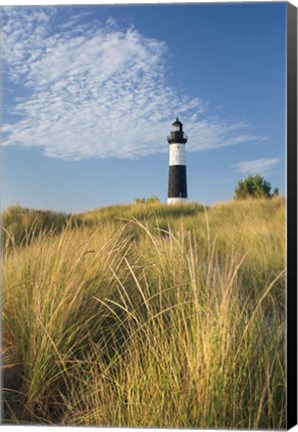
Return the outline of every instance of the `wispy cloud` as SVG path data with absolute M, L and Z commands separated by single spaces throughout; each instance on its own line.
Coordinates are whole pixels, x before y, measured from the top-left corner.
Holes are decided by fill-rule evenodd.
M 249 124 L 238 121 L 229 121 L 208 115 L 208 107 L 200 99 L 180 94 L 173 88 L 167 85 L 167 47 L 165 42 L 143 36 L 136 28 L 120 29 L 112 18 L 103 26 L 91 19 L 83 20 L 75 14 L 66 21 L 59 20 L 59 9 L 51 8 L 5 8 L 3 21 L 4 73 L 8 80 L 25 89 L 23 98 L 16 97 L 9 111 L 16 119 L 3 125 L 4 145 L 19 145 L 27 147 L 40 147 L 47 156 L 69 159 L 80 159 L 92 157 L 112 157 L 129 158 L 149 155 L 167 151 L 165 136 L 175 115 L 181 116 L 190 137 L 188 151 L 206 150 L 266 139 L 251 133 Z
M 264 159 L 259 159 L 248 161 L 244 161 L 240 162 L 234 166 L 237 169 L 235 170 L 244 174 L 260 174 L 267 173 L 272 170 L 272 168 L 279 164 L 281 162 L 280 158 L 262 158 Z

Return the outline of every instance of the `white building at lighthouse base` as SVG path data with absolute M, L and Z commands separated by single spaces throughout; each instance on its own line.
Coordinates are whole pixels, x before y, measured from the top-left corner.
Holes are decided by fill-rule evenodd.
M 188 199 L 186 198 L 172 197 L 174 198 L 168 198 L 167 200 L 167 204 L 183 204 L 188 202 Z

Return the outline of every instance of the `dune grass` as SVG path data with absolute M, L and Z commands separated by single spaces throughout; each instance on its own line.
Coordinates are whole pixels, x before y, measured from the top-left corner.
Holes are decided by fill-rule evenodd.
M 6 249 L 11 246 L 18 246 L 24 243 L 29 244 L 42 233 L 50 231 L 58 233 L 68 225 L 73 227 L 82 225 L 83 221 L 78 215 L 68 215 L 64 213 L 47 210 L 36 210 L 22 207 L 19 205 L 12 205 L 3 211 L 2 216 L 2 243 Z
M 168 206 L 160 204 L 142 204 L 105 208 L 77 216 L 82 222 L 79 227 L 67 222 L 58 233 L 52 222 L 50 229 L 40 231 L 31 242 L 13 242 L 3 250 L 3 285 L 2 310 L 4 387 L 3 392 L 3 422 L 19 424 L 37 423 L 41 424 L 199 428 L 285 428 L 285 203 L 281 197 L 269 200 L 241 201 L 217 204 L 207 209 L 200 205 Z

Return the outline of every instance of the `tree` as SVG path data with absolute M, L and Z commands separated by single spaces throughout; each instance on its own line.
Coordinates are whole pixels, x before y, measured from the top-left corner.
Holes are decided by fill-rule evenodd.
M 237 185 L 235 189 L 235 193 L 234 198 L 237 199 L 243 199 L 251 197 L 252 198 L 271 198 L 271 197 L 279 194 L 278 188 L 274 188 L 273 194 L 271 194 L 271 187 L 270 183 L 266 181 L 263 177 L 259 175 L 249 176 L 244 180 L 240 180 Z
M 278 188 L 274 188 L 272 196 L 278 196 L 279 194 L 279 189 Z

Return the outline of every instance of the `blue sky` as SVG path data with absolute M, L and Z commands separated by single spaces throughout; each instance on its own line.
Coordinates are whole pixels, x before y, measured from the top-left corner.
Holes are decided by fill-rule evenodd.
M 235 4 L 204 4 L 117 6 L 74 6 L 5 8 L 3 15 L 3 55 L 2 78 L 3 83 L 2 172 L 2 208 L 17 202 L 27 207 L 72 211 L 81 211 L 111 204 L 134 202 L 134 198 L 156 195 L 163 201 L 167 199 L 168 147 L 166 139 L 173 121 L 178 114 L 189 137 L 187 147 L 188 199 L 209 204 L 218 201 L 232 199 L 235 186 L 238 180 L 250 174 L 260 173 L 284 194 L 285 190 L 285 91 L 286 3 Z

